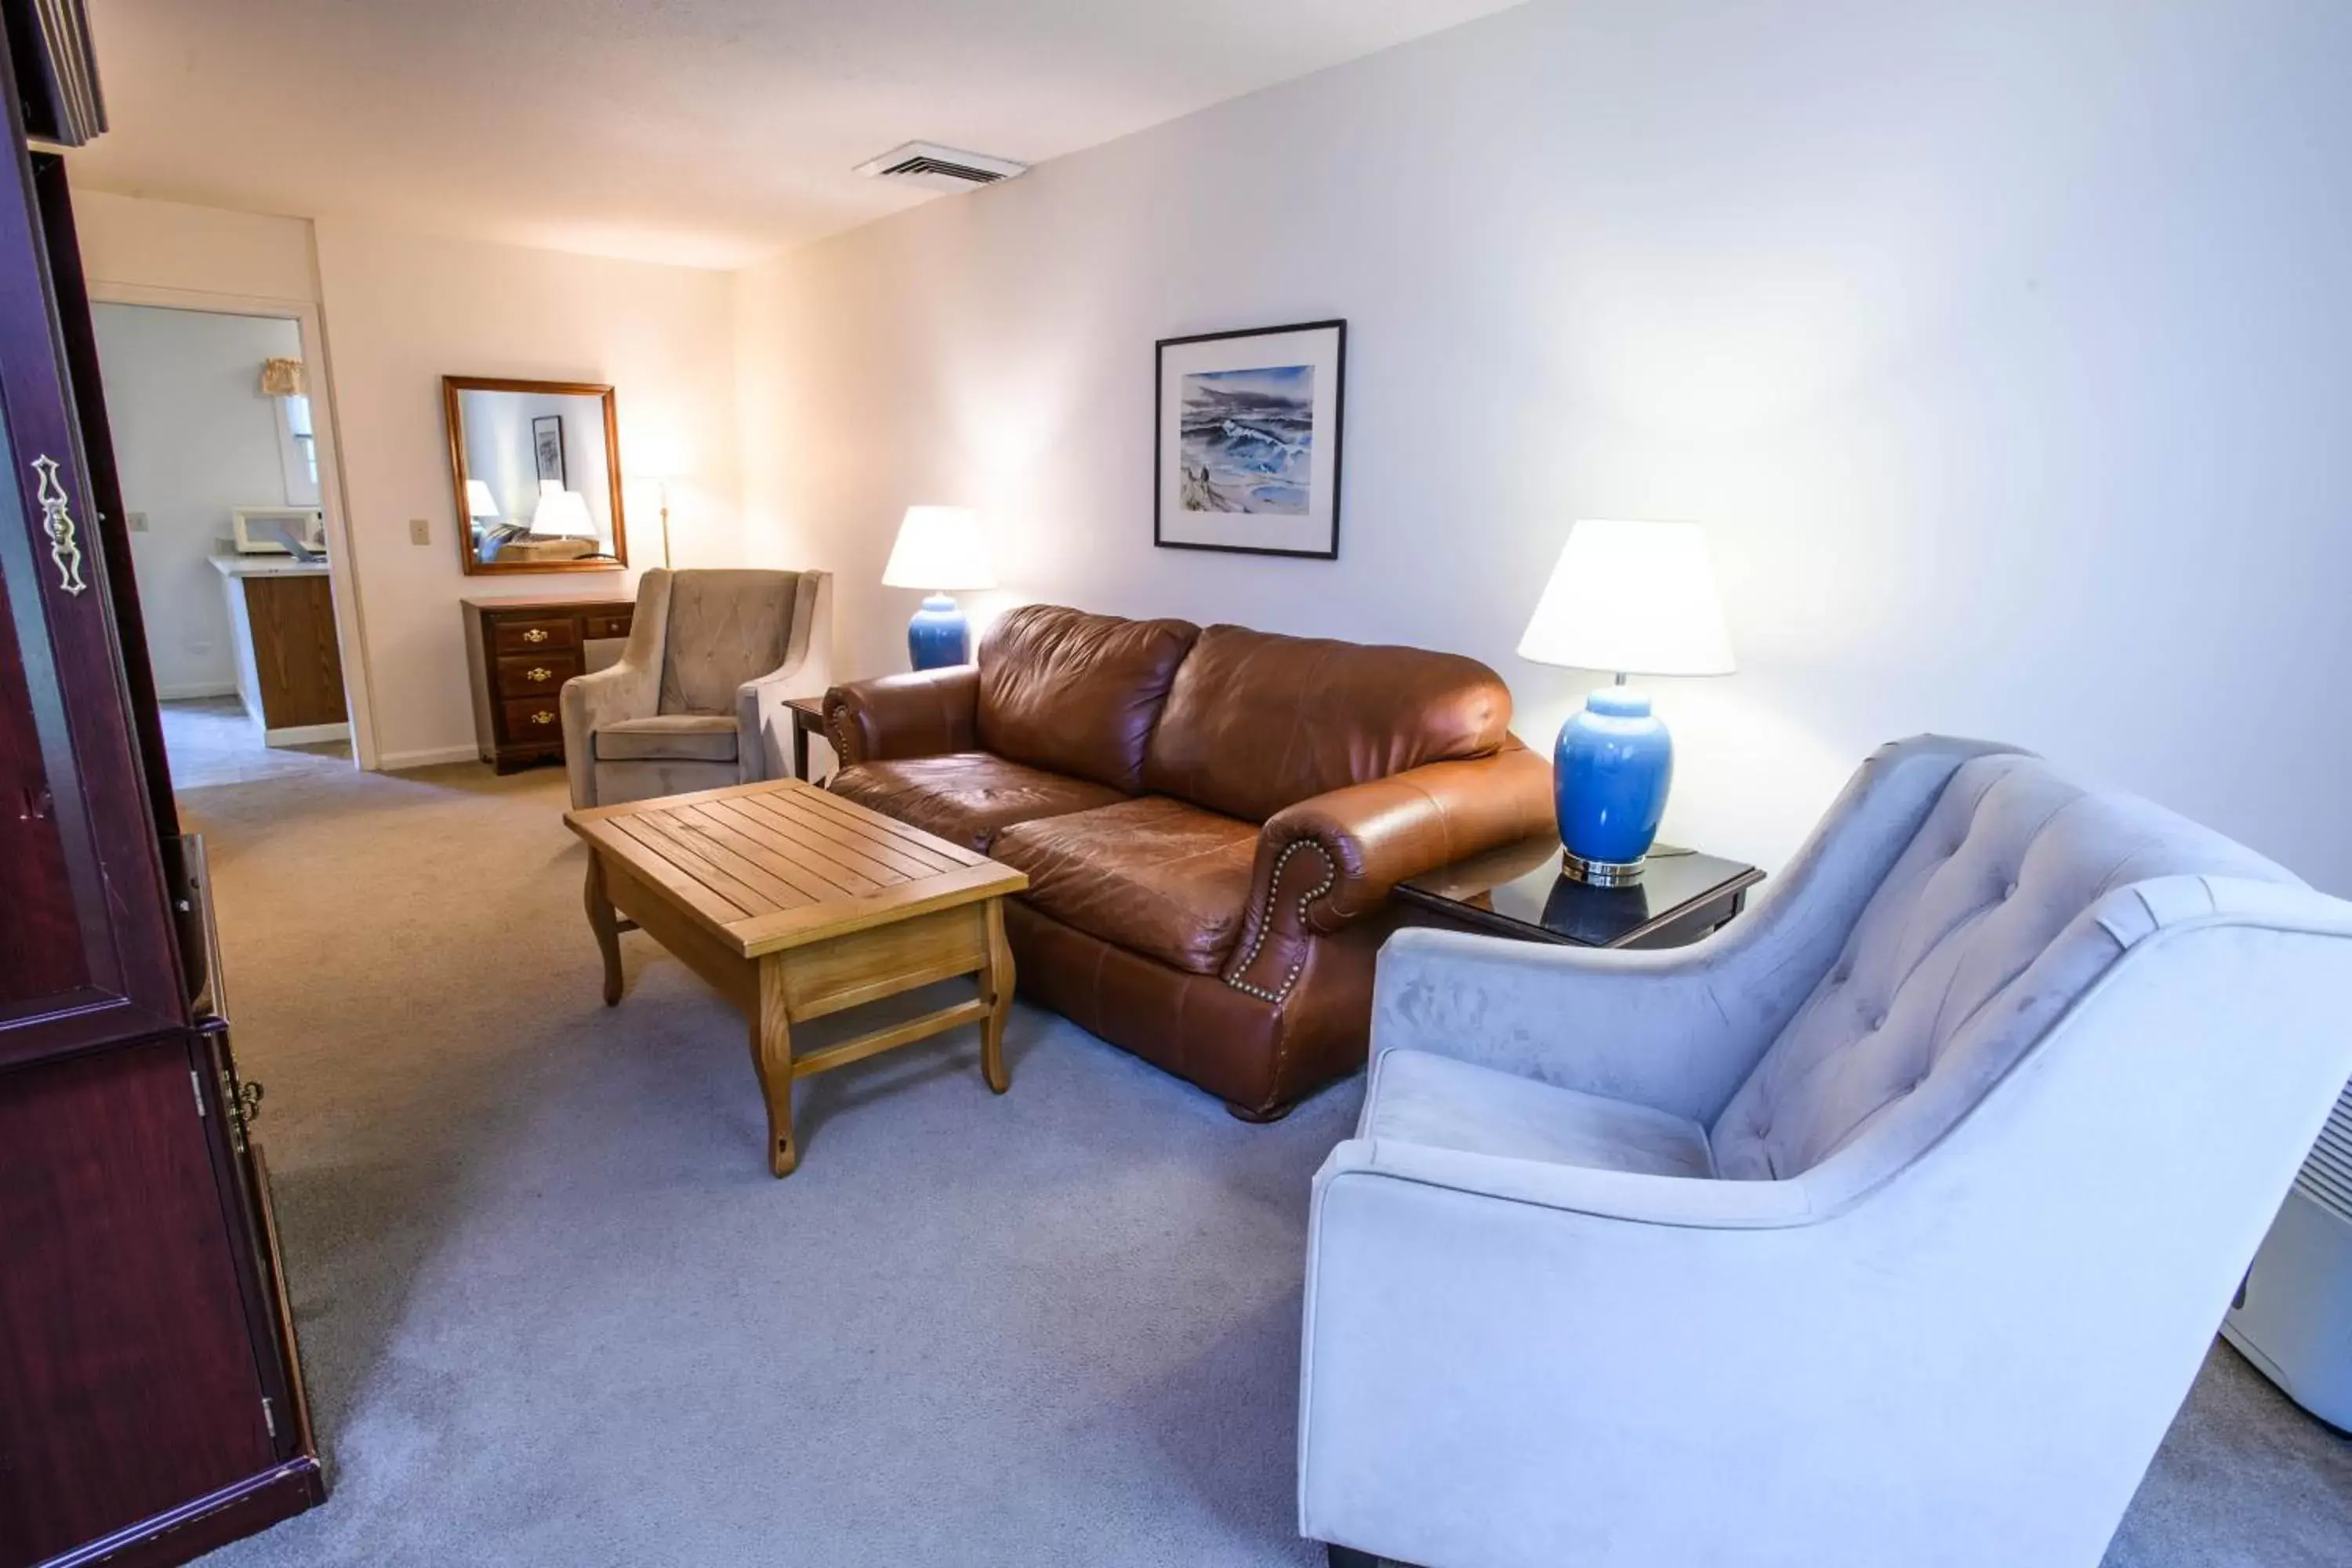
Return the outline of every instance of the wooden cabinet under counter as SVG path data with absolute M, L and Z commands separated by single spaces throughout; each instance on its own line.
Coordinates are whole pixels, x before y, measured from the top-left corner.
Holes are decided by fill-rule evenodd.
M 264 727 L 264 744 L 277 746 L 349 739 L 348 714 L 329 569 L 324 561 L 298 562 L 286 555 L 244 554 L 212 557 L 226 594 L 239 697 L 247 712 Z
M 563 683 L 575 676 L 605 668 L 619 658 L 630 630 L 635 604 L 629 599 L 468 599 L 462 601 L 478 756 L 502 774 L 541 763 L 562 761 L 564 750 L 557 697 Z

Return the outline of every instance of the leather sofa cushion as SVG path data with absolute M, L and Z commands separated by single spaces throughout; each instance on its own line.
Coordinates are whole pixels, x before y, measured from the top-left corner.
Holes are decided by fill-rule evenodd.
M 739 755 L 739 727 L 734 714 L 669 713 L 606 722 L 593 732 L 594 759 L 601 762 L 636 761 L 680 761 L 734 763 Z
M 1176 675 L 1146 757 L 1141 786 L 1246 821 L 1260 822 L 1290 805 L 1341 787 L 1377 780 L 1427 763 L 1485 755 L 1499 748 L 1507 735 L 1511 709 L 1508 689 L 1492 669 L 1462 655 L 1282 636 L 1217 625 L 1201 634 Z
M 1118 792 L 1089 781 L 1055 774 L 986 752 L 967 752 L 856 763 L 838 770 L 828 787 L 847 799 L 986 855 L 1002 829 L 1015 824 L 1109 805 L 1125 799 Z
M 1018 825 L 1002 833 L 990 852 L 992 858 L 1026 873 L 1032 882 L 1026 897 L 1035 907 L 1075 928 L 1190 973 L 1207 974 L 1220 970 L 1241 929 L 1259 836 L 1255 826 L 1168 798 L 1152 796 Z
M 1402 1048 L 1381 1052 L 1368 1092 L 1359 1136 L 1377 1141 L 1395 1141 L 1485 1154 L 1640 1174 L 1707 1179 L 1714 1173 L 1706 1131 L 1696 1121 L 1669 1112 L 1570 1089 L 1430 1052 Z
M 671 576 L 657 707 L 660 713 L 733 713 L 739 687 L 782 668 L 790 646 L 800 574 L 743 568 L 675 572 Z
M 1181 620 L 1134 621 L 1034 604 L 1014 609 L 996 623 L 984 638 L 978 657 L 977 733 L 981 748 L 1038 768 L 1094 781 L 1129 795 L 1139 791 L 1144 754 L 1175 674 L 1199 628 Z

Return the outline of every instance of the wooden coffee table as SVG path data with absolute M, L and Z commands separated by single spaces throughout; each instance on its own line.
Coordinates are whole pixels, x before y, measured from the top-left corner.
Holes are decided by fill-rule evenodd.
M 732 1001 L 749 1018 L 751 1054 L 767 1106 L 772 1173 L 787 1176 L 799 1163 L 791 1114 L 793 1081 L 964 1025 L 981 1024 L 984 1081 L 998 1094 L 1010 1086 L 1001 1047 L 1015 976 L 1003 930 L 1001 899 L 1028 886 L 1024 874 L 796 780 L 777 780 L 566 813 L 565 821 L 592 848 L 584 902 L 604 963 L 604 1002 L 616 1005 L 624 993 L 617 910 Z M 977 977 L 977 996 L 796 1058 L 790 1026 L 964 973 Z

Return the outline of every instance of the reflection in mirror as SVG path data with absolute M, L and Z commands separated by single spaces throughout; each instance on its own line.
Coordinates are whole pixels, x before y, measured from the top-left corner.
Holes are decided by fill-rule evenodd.
M 446 376 L 443 380 L 465 569 L 469 573 L 618 569 L 626 563 L 613 394 L 610 386 Z

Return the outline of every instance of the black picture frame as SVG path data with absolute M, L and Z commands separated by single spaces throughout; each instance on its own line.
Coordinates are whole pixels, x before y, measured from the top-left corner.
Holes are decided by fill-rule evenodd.
M 1155 342 L 1154 397 L 1153 542 L 1158 548 L 1336 561 L 1339 555 L 1343 480 L 1347 347 L 1347 321 L 1342 318 L 1274 326 L 1171 337 Z M 1167 467 L 1173 455 L 1167 449 L 1165 437 L 1166 355 L 1171 348 L 1211 342 L 1326 331 L 1335 333 L 1333 362 L 1336 377 L 1332 410 L 1329 547 L 1324 550 L 1306 550 L 1174 540 L 1166 537 L 1163 501 Z
M 560 415 L 534 416 L 531 426 L 536 477 L 542 482 L 553 479 L 561 488 L 568 488 L 568 468 L 562 420 Z

